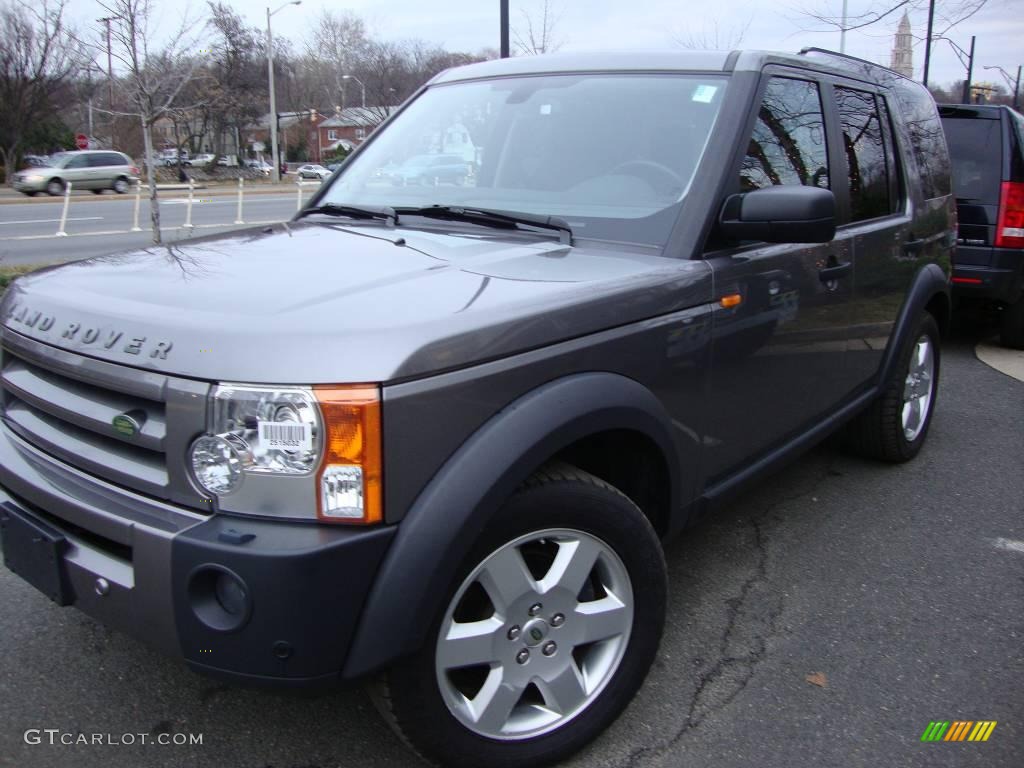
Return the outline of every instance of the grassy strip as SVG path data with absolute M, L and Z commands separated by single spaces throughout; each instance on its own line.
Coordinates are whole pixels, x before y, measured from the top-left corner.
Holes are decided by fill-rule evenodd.
M 34 265 L 26 265 L 6 266 L 0 265 L 0 295 L 2 295 L 9 285 L 15 278 L 45 266 L 40 264 Z

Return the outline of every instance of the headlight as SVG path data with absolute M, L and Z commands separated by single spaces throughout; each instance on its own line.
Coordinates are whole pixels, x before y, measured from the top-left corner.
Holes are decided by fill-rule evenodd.
M 277 516 L 315 517 L 323 521 L 369 523 L 381 521 L 381 457 L 379 391 L 375 386 L 337 387 L 260 387 L 223 383 L 211 391 L 208 415 L 208 433 L 193 442 L 188 460 L 197 484 L 218 499 L 221 510 Z

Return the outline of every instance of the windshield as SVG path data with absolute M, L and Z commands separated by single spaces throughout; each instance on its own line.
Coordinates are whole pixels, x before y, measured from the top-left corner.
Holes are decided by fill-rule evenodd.
M 422 207 L 434 205 L 474 207 L 564 217 L 577 236 L 660 245 L 666 240 L 712 131 L 727 82 L 723 76 L 627 74 L 524 77 L 450 84 L 429 88 L 337 173 L 321 203 L 360 206 Z

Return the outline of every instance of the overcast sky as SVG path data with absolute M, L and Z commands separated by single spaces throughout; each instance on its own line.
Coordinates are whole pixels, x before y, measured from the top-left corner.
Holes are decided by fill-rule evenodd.
M 793 51 L 809 45 L 839 50 L 839 32 L 816 31 L 824 27 L 801 13 L 801 8 L 825 9 L 838 16 L 842 0 L 660 0 L 550 0 L 559 14 L 555 37 L 563 42 L 561 50 L 672 49 L 677 40 L 692 35 L 714 38 L 715 25 L 726 44 L 733 33 L 747 27 L 740 47 Z M 299 43 L 322 10 L 351 10 L 364 18 L 374 35 L 389 39 L 422 38 L 451 50 L 474 52 L 486 47 L 498 48 L 500 0 L 304 0 L 300 6 L 283 10 L 273 17 L 273 32 Z M 974 80 L 1002 81 L 997 72 L 980 70 L 982 65 L 999 65 L 1013 74 L 1024 60 L 1024 0 L 990 0 L 981 11 L 948 34 L 963 49 L 969 49 L 971 35 L 977 36 Z M 900 10 L 873 27 L 847 33 L 847 52 L 888 65 L 896 27 L 901 14 Z M 947 41 L 934 42 L 930 82 L 944 84 L 964 77 L 965 71 Z M 239 0 L 225 0 L 254 26 L 265 28 L 266 5 Z M 102 14 L 93 0 L 72 0 L 72 12 L 82 27 L 96 27 L 94 20 Z M 154 0 L 168 22 L 189 6 L 195 11 L 206 7 L 200 0 Z M 849 0 L 849 15 L 891 7 L 899 0 Z M 513 27 L 521 24 L 523 10 L 537 13 L 544 0 L 510 0 Z M 923 39 L 928 15 L 925 11 L 911 12 L 912 32 Z M 920 80 L 924 59 L 923 44 L 917 40 L 914 51 L 915 76 Z M 942 30 L 942 9 L 959 5 L 965 0 L 937 0 L 937 30 Z M 694 7 L 711 7 L 715 11 L 702 12 Z

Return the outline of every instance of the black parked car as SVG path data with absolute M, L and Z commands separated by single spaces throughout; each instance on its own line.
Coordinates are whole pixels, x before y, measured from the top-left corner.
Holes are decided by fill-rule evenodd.
M 1024 350 L 1024 116 L 1005 106 L 979 105 L 942 105 L 940 111 L 953 166 L 953 183 L 958 206 L 959 234 L 952 280 L 955 300 L 959 303 L 982 302 L 993 305 L 1000 311 L 1001 342 L 1008 347 Z

